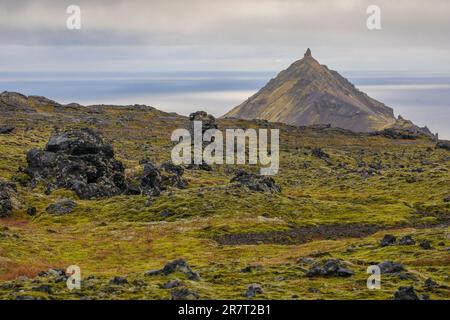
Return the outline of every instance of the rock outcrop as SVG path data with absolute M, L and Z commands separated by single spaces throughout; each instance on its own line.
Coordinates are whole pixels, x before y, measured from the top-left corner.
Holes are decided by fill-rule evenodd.
M 139 179 L 139 187 L 126 180 L 124 167 L 121 161 L 115 159 L 113 147 L 102 139 L 97 133 L 90 129 L 84 128 L 82 129 L 72 129 L 62 132 L 54 132 L 43 150 L 39 149 L 31 149 L 27 154 L 28 167 L 24 170 L 31 178 L 32 187 L 41 181 L 45 183 L 49 189 L 62 188 L 72 189 L 81 199 L 89 199 L 109 197 L 121 194 L 143 194 L 156 197 L 163 190 L 170 186 L 184 188 L 188 183 L 182 178 L 183 168 L 167 162 L 159 167 L 149 161 L 145 161 L 143 174 Z
M 87 199 L 107 197 L 121 194 L 127 190 L 123 164 L 114 158 L 114 152 L 112 146 L 104 141 L 99 135 L 90 129 L 85 128 L 74 130 L 68 130 L 64 132 L 54 132 L 44 149 L 32 149 L 27 154 L 28 167 L 24 170 L 32 179 L 33 185 L 40 181 L 45 181 L 52 188 L 65 188 L 73 190 L 80 198 Z

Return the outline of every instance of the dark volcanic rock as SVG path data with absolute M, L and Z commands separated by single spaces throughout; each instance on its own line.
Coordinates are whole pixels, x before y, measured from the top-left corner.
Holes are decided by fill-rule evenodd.
M 31 207 L 27 208 L 27 214 L 31 216 L 35 216 L 37 213 L 37 209 L 34 207 Z
M 15 128 L 14 126 L 6 125 L 2 126 L 0 126 L 0 134 L 8 134 L 12 132 Z
M 328 260 L 322 264 L 316 264 L 311 267 L 308 271 L 306 275 L 309 277 L 325 276 L 350 277 L 355 273 L 353 271 L 348 269 L 343 266 L 341 260 Z
M 382 274 L 392 274 L 399 273 L 405 271 L 404 266 L 400 263 L 389 261 L 385 261 L 377 265 L 378 266 Z
M 385 235 L 381 241 L 380 246 L 382 247 L 394 245 L 396 242 L 396 237 L 392 235 L 388 234 L 386 235 Z
M 87 199 L 114 196 L 126 191 L 127 187 L 124 174 L 124 168 L 121 162 L 115 159 L 113 149 L 111 145 L 104 142 L 102 138 L 96 133 L 89 129 L 86 128 L 78 130 L 68 130 L 62 133 L 54 132 L 44 150 L 36 149 L 31 149 L 27 154 L 27 158 L 28 166 L 25 171 L 32 179 L 33 185 L 42 180 L 58 188 L 65 188 L 73 190 L 80 198 Z
M 193 147 L 194 143 L 194 121 L 202 121 L 202 126 L 201 130 L 202 136 L 208 129 L 218 129 L 218 126 L 215 117 L 209 114 L 204 111 L 196 111 L 198 112 L 191 113 L 189 117 L 190 122 L 189 125 L 189 130 L 191 137 L 191 142 Z M 201 164 L 195 164 L 193 163 L 188 165 L 187 168 L 190 169 L 197 170 L 212 171 L 212 167 L 203 160 Z M 203 148 L 210 143 L 208 142 L 203 142 L 202 145 Z
M 171 293 L 171 300 L 195 300 L 199 298 L 199 296 L 197 293 L 190 290 L 186 288 L 183 288 L 179 289 L 174 289 Z
M 46 212 L 56 215 L 61 215 L 70 213 L 74 210 L 77 205 L 73 200 L 67 199 L 63 199 L 65 200 L 58 201 L 57 203 L 49 205 L 46 209 Z
M 412 286 L 407 286 L 409 287 L 399 287 L 398 291 L 395 292 L 394 296 L 394 300 L 420 300 L 420 298 L 417 294 Z
M 140 187 L 143 194 L 151 196 L 156 196 L 160 194 L 162 190 L 166 190 L 168 186 L 169 187 L 184 188 L 188 185 L 186 181 L 182 176 L 185 170 L 180 166 L 176 165 L 169 161 L 162 164 L 159 168 L 149 160 L 144 163 L 144 171 L 142 176 L 140 179 Z
M 140 185 L 142 192 L 146 195 L 152 196 L 156 196 L 160 194 L 161 190 L 161 183 L 162 179 L 161 177 L 160 170 L 151 162 L 146 162 L 144 165 L 144 171 L 142 176 L 140 180 Z
M 9 216 L 12 214 L 13 206 L 11 198 L 13 194 L 16 190 L 16 186 L 12 183 L 7 182 L 0 179 L 0 218 Z
M 421 240 L 419 244 L 422 249 L 428 250 L 432 249 L 430 241 L 426 240 Z
M 194 137 L 194 126 L 193 122 L 196 121 L 202 121 L 202 134 L 206 131 L 210 129 L 216 129 L 218 128 L 215 117 L 211 115 L 204 111 L 196 111 L 198 112 L 191 113 L 189 116 L 189 120 L 191 121 L 189 129 L 191 133 L 191 137 Z
M 183 273 L 186 274 L 189 280 L 198 281 L 200 280 L 200 277 L 198 273 L 193 270 L 192 269 L 185 260 L 181 259 L 177 259 L 166 264 L 162 269 L 158 270 L 152 270 L 145 273 L 146 276 L 164 275 L 168 275 L 170 274 L 178 271 Z
M 403 237 L 399 240 L 399 244 L 402 245 L 414 245 L 416 243 L 414 239 L 409 235 L 407 235 Z
M 171 289 L 177 287 L 182 286 L 182 282 L 180 280 L 176 279 L 172 280 L 171 280 L 162 285 L 161 284 L 161 288 L 166 289 Z
M 117 285 L 123 285 L 128 284 L 128 280 L 124 277 L 119 276 L 115 276 L 114 278 L 110 280 L 110 284 Z
M 441 148 L 447 150 L 449 150 L 450 152 L 450 141 L 448 140 L 439 140 L 436 145 L 437 148 Z
M 273 192 L 277 193 L 281 192 L 281 188 L 277 185 L 272 177 L 265 176 L 261 176 L 243 171 L 244 170 L 239 170 L 236 174 L 231 180 L 230 182 L 236 182 L 238 185 L 248 187 L 250 190 L 262 192 Z
M 187 185 L 186 179 L 182 178 L 184 171 L 183 167 L 174 164 L 170 161 L 166 161 L 160 166 L 161 172 L 161 184 L 163 188 L 170 186 L 173 186 L 181 189 L 185 188 Z
M 427 278 L 424 283 L 425 287 L 429 290 L 431 290 L 435 289 L 439 287 L 439 284 L 430 278 Z
M 52 291 L 49 285 L 43 285 L 45 284 L 41 285 L 40 285 L 36 287 L 33 287 L 32 290 L 35 291 L 42 292 L 50 294 L 52 293 Z
M 312 151 L 312 155 L 327 162 L 327 163 L 330 162 L 330 156 L 320 148 L 314 148 Z
M 259 284 L 252 284 L 250 285 L 249 285 L 244 295 L 248 298 L 252 298 L 256 296 L 258 294 L 263 294 L 263 290 L 261 285 Z

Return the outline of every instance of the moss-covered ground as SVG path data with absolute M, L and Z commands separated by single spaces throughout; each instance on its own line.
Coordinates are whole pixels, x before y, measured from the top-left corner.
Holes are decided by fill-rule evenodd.
M 90 109 L 79 107 L 58 109 L 50 106 L 34 106 L 37 112 L 32 114 L 17 112 L 15 117 L 2 115 L 0 120 L 17 126 L 13 133 L 0 135 L 0 177 L 17 183 L 17 202 L 12 216 L 0 219 L 0 299 L 13 299 L 19 295 L 28 295 L 46 299 L 78 299 L 82 296 L 101 299 L 168 299 L 171 291 L 159 286 L 171 279 L 177 278 L 203 299 L 240 299 L 250 283 L 260 283 L 265 291 L 256 298 L 269 299 L 390 299 L 399 286 L 413 285 L 418 293 L 427 295 L 432 299 L 450 299 L 450 293 L 450 203 L 443 200 L 450 194 L 450 155 L 448 151 L 435 148 L 435 142 L 428 139 L 402 140 L 364 134 L 353 134 L 332 129 L 296 128 L 284 125 L 227 119 L 219 121 L 219 127 L 272 127 L 281 129 L 280 171 L 273 179 L 283 188 L 280 194 L 255 192 L 229 184 L 234 166 L 214 166 L 212 171 L 184 170 L 189 186 L 184 190 L 173 189 L 166 191 L 149 204 L 145 196 L 118 196 L 106 199 L 80 200 L 69 190 L 58 190 L 46 195 L 42 184 L 33 189 L 26 186 L 27 176 L 18 169 L 26 166 L 26 152 L 33 147 L 44 147 L 54 127 L 94 127 L 113 144 L 117 158 L 125 164 L 127 175 L 132 176 L 143 170 L 138 161 L 146 157 L 159 164 L 170 158 L 172 129 L 187 126 L 187 118 L 152 110 L 137 110 L 107 106 Z M 251 239 L 253 234 L 269 235 L 304 227 L 325 225 L 376 226 L 376 230 L 363 236 L 354 237 L 336 234 L 301 242 L 284 238 L 284 242 L 269 241 L 253 244 L 239 243 L 222 245 L 216 240 L 229 234 L 242 235 L 244 239 Z M 343 259 L 356 274 L 350 278 L 328 277 L 311 278 L 304 275 L 308 267 L 298 262 L 299 257 L 311 257 L 319 261 L 331 258 Z M 403 263 L 409 276 L 382 275 L 381 290 L 367 290 L 367 266 L 387 260 Z M 83 281 L 81 290 L 69 291 L 64 282 L 54 283 L 47 277 L 37 277 L 38 272 L 52 268 L 65 268 L 71 264 L 81 267 Z M 166 262 L 182 257 L 201 277 L 200 281 L 189 281 L 183 273 L 148 277 L 143 275 L 146 270 L 162 268 Z M 78 203 L 74 212 L 63 216 L 53 216 L 44 211 L 47 206 L 62 198 L 72 198 Z M 416 240 L 416 245 L 379 247 L 380 240 L 387 233 L 400 237 L 409 234 Z M 311 150 L 317 146 L 330 155 L 330 163 L 313 156 Z M 123 286 L 111 285 L 108 281 L 115 276 L 126 276 L 129 283 Z M 431 278 L 441 286 L 431 291 L 423 286 L 426 278 Z M 36 290 L 38 284 L 51 284 L 51 293 Z M 431 241 L 431 250 L 423 249 L 419 244 L 421 240 Z M 37 208 L 37 215 L 31 218 L 26 212 L 31 205 Z M 241 272 L 248 265 L 258 266 L 250 272 Z M 255 171 L 259 168 L 247 166 L 246 170 Z M 170 216 L 160 214 L 169 210 Z

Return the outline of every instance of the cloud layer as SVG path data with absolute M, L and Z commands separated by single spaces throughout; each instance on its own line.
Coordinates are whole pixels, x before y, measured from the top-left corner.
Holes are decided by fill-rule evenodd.
M 390 70 L 395 69 L 425 71 L 449 71 L 449 67 L 450 2 L 446 0 L 419 1 L 355 0 L 326 1 L 322 0 L 255 0 L 245 1 L 189 0 L 155 1 L 133 0 L 58 1 L 44 0 L 0 0 L 0 71 L 35 70 L 147 70 L 276 70 L 301 57 L 306 47 L 311 47 L 315 56 L 333 68 L 349 70 Z M 82 14 L 82 30 L 76 31 L 66 29 L 66 8 L 71 4 L 80 5 Z M 371 3 L 381 7 L 382 31 L 369 31 L 366 27 L 366 9 Z

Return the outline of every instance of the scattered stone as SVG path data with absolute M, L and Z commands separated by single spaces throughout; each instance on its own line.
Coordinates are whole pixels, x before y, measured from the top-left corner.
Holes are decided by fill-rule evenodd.
M 0 126 L 0 134 L 8 134 L 12 132 L 15 128 L 14 126 L 6 125 L 2 126 Z
M 379 267 L 382 274 L 394 274 L 399 273 L 405 271 L 404 266 L 400 263 L 389 261 L 385 261 L 383 262 L 378 264 L 378 268 Z
M 171 300 L 195 300 L 199 298 L 199 296 L 197 293 L 190 290 L 186 288 L 179 288 L 181 289 L 176 289 L 172 290 L 171 295 Z
M 432 248 L 430 241 L 426 240 L 421 240 L 419 244 L 422 249 L 427 250 L 433 249 Z
M 49 285 L 39 285 L 41 286 L 33 287 L 32 290 L 35 291 L 42 292 L 50 294 L 52 293 L 52 291 Z
M 388 234 L 386 235 L 385 235 L 381 241 L 380 246 L 383 247 L 394 245 L 396 242 L 396 237 L 392 235 Z
M 340 260 L 335 260 L 331 259 L 322 264 L 316 264 L 311 267 L 306 274 L 306 276 L 311 277 L 321 276 L 342 277 L 349 277 L 355 274 L 352 270 L 345 268 Z
M 403 237 L 399 240 L 399 245 L 415 245 L 416 242 L 415 241 L 412 237 L 411 235 L 407 235 Z
M 412 286 L 407 286 L 409 287 L 399 287 L 397 291 L 395 292 L 394 296 L 394 300 L 420 300 L 420 298 L 417 294 Z
M 15 300 L 40 300 L 40 298 L 32 296 L 26 295 L 19 295 L 15 297 Z
M 16 186 L 12 183 L 7 182 L 1 179 L 0 180 L 0 218 L 9 216 L 12 214 L 13 206 L 12 200 L 11 198 L 16 191 Z
M 439 287 L 439 284 L 433 280 L 431 279 L 433 278 L 430 278 L 426 279 L 424 283 L 425 287 L 429 290 L 431 290 L 435 289 Z
M 171 211 L 167 209 L 165 209 L 161 211 L 160 216 L 164 218 L 166 218 L 174 215 L 176 214 Z
M 319 289 L 310 287 L 311 288 L 306 289 L 309 291 L 307 292 L 314 293 L 321 293 L 321 291 Z
M 320 148 L 314 148 L 312 151 L 312 155 L 327 162 L 328 164 L 330 161 L 330 156 Z
M 262 270 L 262 266 L 260 265 L 251 265 L 247 266 L 241 269 L 241 272 L 244 273 L 250 273 L 254 271 Z
M 253 298 L 258 294 L 263 294 L 263 290 L 261 285 L 259 284 L 253 284 L 249 285 L 244 295 L 248 298 Z
M 42 271 L 38 273 L 38 277 L 46 277 L 50 278 L 56 283 L 63 282 L 67 281 L 68 277 L 64 269 L 56 268 L 52 268 L 47 271 Z
M 31 216 L 35 216 L 37 213 L 37 209 L 34 207 L 31 207 L 27 208 L 27 214 Z
M 232 178 L 230 182 L 235 183 L 239 186 L 243 186 L 247 187 L 251 190 L 261 192 L 269 192 L 280 193 L 282 188 L 277 185 L 272 177 L 265 176 L 261 176 L 243 171 L 244 170 L 238 170 L 235 176 Z
M 440 148 L 442 149 L 449 150 L 450 152 L 450 141 L 448 140 L 439 140 L 436 145 L 436 148 Z
M 122 286 L 123 285 L 128 284 L 128 280 L 124 277 L 118 276 L 116 276 L 112 279 L 111 279 L 109 283 L 114 285 L 118 285 Z
M 76 208 L 77 204 L 73 200 L 67 199 L 63 199 L 65 200 L 58 201 L 57 203 L 49 205 L 46 209 L 46 212 L 50 214 L 58 215 L 62 215 L 70 213 Z
M 46 181 L 49 185 L 59 188 L 65 188 L 73 190 L 80 198 L 85 199 L 108 197 L 120 194 L 127 190 L 123 164 L 114 158 L 114 152 L 112 146 L 104 142 L 102 138 L 91 129 L 85 128 L 81 129 L 72 129 L 61 133 L 57 131 L 53 133 L 44 149 L 31 149 L 27 154 L 28 167 L 24 170 L 32 179 L 32 187 L 40 181 Z
M 182 282 L 180 280 L 176 279 L 172 280 L 171 280 L 162 285 L 161 288 L 166 289 L 171 289 L 177 287 L 182 286 Z
M 448 202 L 450 202 L 450 195 L 447 196 L 442 200 L 447 203 Z
M 160 274 L 167 275 L 168 275 L 178 271 L 183 273 L 187 275 L 188 279 L 194 281 L 199 281 L 200 277 L 198 273 L 192 270 L 192 268 L 188 265 L 186 261 L 182 259 L 178 259 L 173 261 L 166 264 L 162 269 L 158 270 L 152 270 L 145 273 L 144 275 L 149 276 L 162 275 Z

